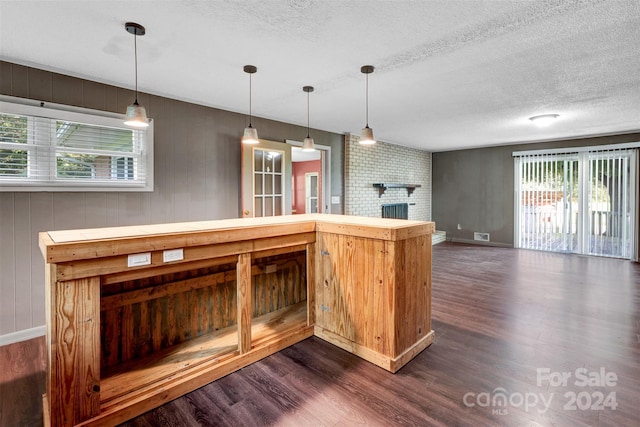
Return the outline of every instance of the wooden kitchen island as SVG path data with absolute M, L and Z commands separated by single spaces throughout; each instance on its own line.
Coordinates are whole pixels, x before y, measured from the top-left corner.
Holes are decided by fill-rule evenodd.
M 317 214 L 49 232 L 40 233 L 40 247 L 47 264 L 46 275 L 48 370 L 44 402 L 45 424 L 57 426 L 88 425 L 113 425 L 128 420 L 302 340 L 315 335 L 394 373 L 434 341 L 431 325 L 431 237 L 435 224 L 428 222 Z

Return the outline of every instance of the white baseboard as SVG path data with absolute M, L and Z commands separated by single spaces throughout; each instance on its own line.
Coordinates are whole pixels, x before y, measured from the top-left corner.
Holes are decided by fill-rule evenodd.
M 477 245 L 486 246 L 500 247 L 507 248 L 513 248 L 512 244 L 501 243 L 497 242 L 490 242 L 475 240 L 456 238 L 455 237 L 450 240 L 454 243 L 460 243 Z
M 46 335 L 46 325 L 36 327 L 32 328 L 11 333 L 3 335 L 0 335 L 0 346 L 2 346 L 19 342 Z

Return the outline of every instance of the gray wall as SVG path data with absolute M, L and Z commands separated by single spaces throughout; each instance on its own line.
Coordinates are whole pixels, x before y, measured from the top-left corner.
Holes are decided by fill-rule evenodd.
M 218 219 L 238 217 L 240 212 L 240 140 L 247 118 L 243 115 L 156 96 L 141 94 L 139 99 L 155 122 L 155 191 L 147 193 L 89 192 L 83 193 L 44 192 L 0 193 L 0 336 L 45 324 L 44 297 L 44 263 L 38 247 L 37 232 L 50 230 Z M 0 94 L 113 112 L 123 113 L 133 98 L 133 91 L 0 61 Z M 343 135 L 314 130 L 315 143 L 332 147 L 331 191 L 343 201 Z M 254 117 L 253 123 L 259 130 L 260 138 L 278 141 L 303 139 L 307 128 Z M 339 214 L 343 211 L 342 205 L 332 205 L 332 211 Z
M 460 240 L 473 240 L 474 231 L 491 233 L 491 242 L 513 246 L 514 240 L 514 161 L 511 152 L 531 150 L 566 147 L 602 145 L 640 141 L 640 133 L 622 135 L 530 144 L 524 144 L 465 150 L 433 153 L 433 170 L 432 174 L 433 196 L 432 216 L 438 230 L 446 231 L 449 238 Z M 457 224 L 462 225 L 462 230 L 457 230 Z

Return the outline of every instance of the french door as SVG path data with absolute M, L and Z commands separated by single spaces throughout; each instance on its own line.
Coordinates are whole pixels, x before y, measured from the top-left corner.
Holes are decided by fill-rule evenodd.
M 515 246 L 522 248 L 624 258 L 633 258 L 635 231 L 636 150 L 594 150 L 571 153 L 541 152 L 514 153 L 515 159 L 516 217 Z
M 306 208 L 305 213 L 319 213 L 319 187 L 318 172 L 305 173 L 305 196 Z
M 279 216 L 291 213 L 291 178 L 292 174 L 291 157 L 291 145 L 279 142 L 264 140 L 260 140 L 260 144 L 256 146 L 242 145 L 242 217 L 254 217 Z

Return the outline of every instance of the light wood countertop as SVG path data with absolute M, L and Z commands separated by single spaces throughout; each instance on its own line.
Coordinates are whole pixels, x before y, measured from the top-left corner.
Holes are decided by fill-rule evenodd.
M 320 214 L 304 214 L 257 218 L 243 218 L 190 222 L 69 230 L 48 231 L 40 233 L 40 248 L 47 262 L 52 263 L 176 248 L 251 240 L 317 231 L 362 237 L 367 237 L 393 241 L 433 233 L 435 227 L 433 222 L 340 215 Z M 117 240 L 117 244 L 107 245 L 110 240 Z

